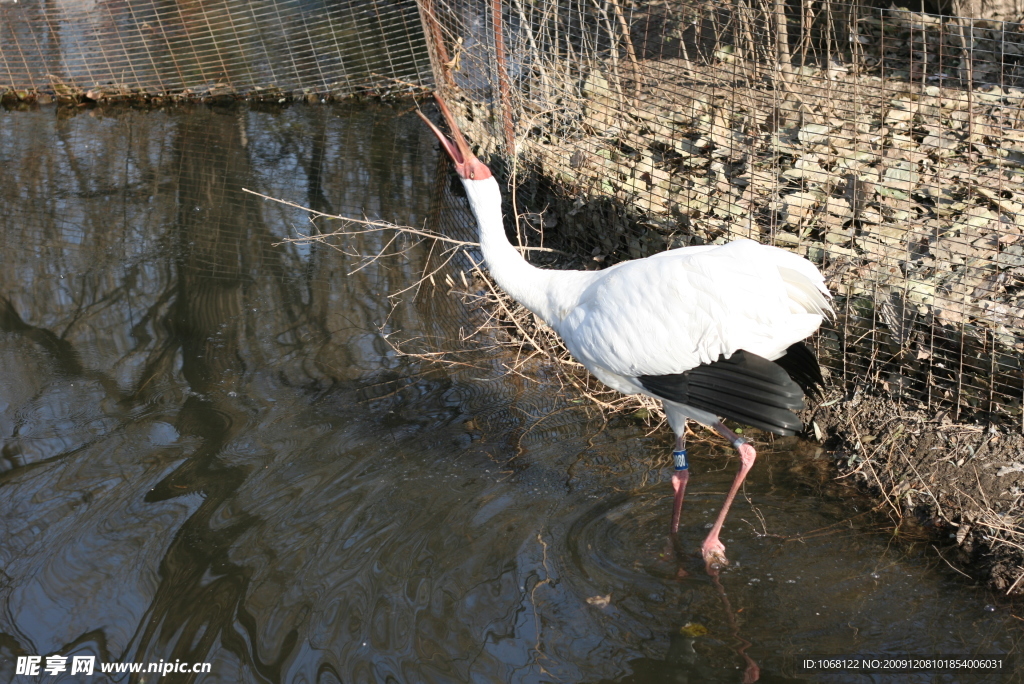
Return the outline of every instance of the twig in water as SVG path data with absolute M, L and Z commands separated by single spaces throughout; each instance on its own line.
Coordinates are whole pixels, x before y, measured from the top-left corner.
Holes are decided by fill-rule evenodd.
M 974 579 L 972 577 L 956 567 L 942 555 L 935 545 L 932 545 L 932 547 L 940 558 L 952 569 L 962 575 L 970 579 Z M 1021 575 L 1024 577 L 1024 574 Z

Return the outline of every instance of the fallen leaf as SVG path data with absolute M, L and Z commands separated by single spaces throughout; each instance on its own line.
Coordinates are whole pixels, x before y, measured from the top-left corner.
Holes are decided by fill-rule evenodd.
M 694 638 L 706 635 L 709 631 L 706 627 L 699 623 L 690 622 L 680 627 L 680 634 L 687 637 Z

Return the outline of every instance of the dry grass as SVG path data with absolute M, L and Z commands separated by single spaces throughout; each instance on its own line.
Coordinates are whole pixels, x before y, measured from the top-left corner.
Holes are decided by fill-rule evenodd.
M 990 428 L 953 422 L 947 415 L 934 416 L 919 410 L 910 410 L 885 397 L 859 395 L 816 408 L 815 418 L 829 434 L 841 478 L 861 483 L 888 510 L 899 534 L 913 538 L 935 540 L 936 551 L 955 571 L 988 581 L 995 589 L 1018 596 L 1024 592 L 1024 464 L 1020 462 L 1024 441 L 1020 435 L 1004 433 Z

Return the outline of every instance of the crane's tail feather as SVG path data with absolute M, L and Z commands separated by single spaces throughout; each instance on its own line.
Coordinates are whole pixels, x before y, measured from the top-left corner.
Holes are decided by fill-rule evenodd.
M 663 399 L 679 403 L 780 435 L 792 435 L 801 430 L 803 425 L 796 413 L 804 408 L 804 395 L 800 380 L 791 378 L 787 368 L 780 364 L 743 350 L 739 350 L 727 358 L 721 356 L 718 361 L 698 366 L 683 373 L 654 376 L 641 376 L 636 379 L 651 393 Z M 799 361 L 793 361 L 791 365 L 801 369 L 800 378 L 814 377 L 806 366 L 807 356 L 814 357 L 803 345 L 799 345 L 807 353 L 805 357 L 798 349 L 794 354 Z
M 780 266 L 778 270 L 787 288 L 787 294 L 792 301 L 809 313 L 817 314 L 823 317 L 831 317 L 833 310 L 829 301 L 830 295 L 821 275 L 810 263 L 802 259 L 794 265 L 805 268 L 791 268 L 787 266 Z
M 797 342 L 789 347 L 783 356 L 774 360 L 774 363 L 782 367 L 793 380 L 801 387 L 805 394 L 815 396 L 821 396 L 824 385 L 824 381 L 818 361 L 812 350 L 802 342 Z

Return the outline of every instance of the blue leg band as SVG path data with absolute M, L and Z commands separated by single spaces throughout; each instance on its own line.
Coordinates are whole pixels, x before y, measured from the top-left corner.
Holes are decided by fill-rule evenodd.
M 673 451 L 672 455 L 674 466 L 675 471 L 688 470 L 687 451 L 685 449 L 681 450 Z

